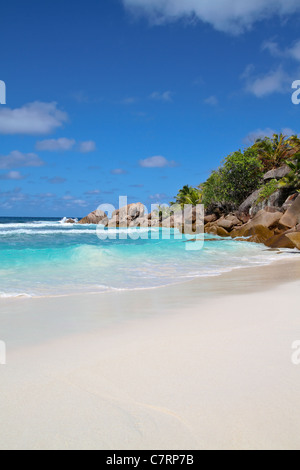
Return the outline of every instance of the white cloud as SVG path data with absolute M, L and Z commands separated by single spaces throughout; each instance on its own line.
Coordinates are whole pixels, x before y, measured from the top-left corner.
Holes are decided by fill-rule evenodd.
M 153 201 L 154 199 L 157 202 L 159 202 L 163 200 L 166 200 L 167 199 L 167 195 L 163 193 L 157 193 L 153 195 L 148 196 L 150 197 L 148 198 Z
M 140 160 L 139 165 L 144 168 L 156 168 L 175 167 L 177 162 L 173 161 L 168 161 L 165 157 L 161 156 L 154 156 L 144 159 L 145 160 Z
M 48 179 L 48 182 L 51 184 L 62 184 L 66 182 L 66 179 L 61 177 L 55 177 Z
M 121 102 L 121 104 L 126 105 L 131 105 L 136 103 L 137 102 L 137 98 L 135 97 L 128 97 L 124 98 Z
M 297 135 L 297 132 L 290 128 L 283 128 L 281 132 L 283 132 L 281 133 L 287 136 L 290 136 Z
M 278 133 L 279 132 L 275 130 L 270 128 L 265 128 L 267 129 L 258 129 L 249 133 L 244 139 L 244 144 L 249 145 L 251 145 L 256 142 L 257 139 L 262 139 L 266 137 L 268 137 L 272 138 L 274 134 Z M 285 135 L 288 136 L 295 135 L 296 133 L 295 131 L 289 128 L 282 128 L 280 132 Z
M 84 194 L 90 196 L 94 195 L 98 195 L 100 194 L 100 190 L 96 189 L 97 190 L 93 190 L 85 192 Z
M 218 106 L 219 102 L 217 97 L 215 96 L 212 96 L 208 97 L 208 98 L 204 100 L 205 104 L 207 104 L 213 107 L 214 107 Z
M 92 152 L 96 150 L 96 143 L 93 141 L 84 141 L 86 142 L 81 142 L 79 146 L 79 151 L 82 153 L 88 153 Z
M 53 102 L 52 103 L 34 102 L 15 109 L 5 108 L 0 108 L 0 134 L 8 134 L 12 135 L 16 134 L 37 135 L 48 134 L 54 131 L 65 123 L 68 119 L 67 113 L 62 111 L 57 108 L 57 103 Z
M 73 149 L 76 144 L 76 139 L 60 138 L 58 139 L 52 139 L 40 141 L 36 143 L 37 150 L 44 151 L 69 151 Z M 96 145 L 94 141 L 86 141 L 78 144 L 76 150 L 82 153 L 87 153 L 95 151 Z
M 158 24 L 176 21 L 182 18 L 193 20 L 198 19 L 213 26 L 215 29 L 233 34 L 238 34 L 250 29 L 255 22 L 277 16 L 286 16 L 300 11 L 300 5 L 299 0 L 252 0 L 251 2 L 246 0 L 123 0 L 123 4 L 135 15 L 142 15 L 148 17 L 151 23 Z
M 50 192 L 46 193 L 41 193 L 37 195 L 38 198 L 41 199 L 39 198 L 46 199 L 51 199 L 56 197 L 56 195 L 52 193 L 48 193 Z
M 260 98 L 276 93 L 284 93 L 290 89 L 291 79 L 280 65 L 276 70 L 273 70 L 268 73 L 264 75 L 258 76 L 253 75 L 253 67 L 249 66 L 246 70 L 242 76 L 242 77 L 246 79 L 246 91 Z
M 172 93 L 171 91 L 167 91 L 165 92 L 153 92 L 150 96 L 149 98 L 153 100 L 165 102 L 172 102 Z
M 24 177 L 20 172 L 16 171 L 10 171 L 10 172 L 0 175 L 0 180 L 20 180 L 24 179 Z
M 289 58 L 298 61 L 300 61 L 300 40 L 298 40 L 291 45 L 291 46 L 284 49 L 281 49 L 278 43 L 273 40 L 269 40 L 269 41 L 264 42 L 262 46 L 262 50 L 266 50 L 274 57 L 279 57 L 283 59 Z
M 73 139 L 64 138 L 61 138 L 57 139 L 52 139 L 48 140 L 40 141 L 36 143 L 36 149 L 42 151 L 67 151 L 72 149 L 76 143 L 77 142 Z
M 85 207 L 87 206 L 87 202 L 84 200 L 79 199 L 75 199 L 73 202 L 73 204 L 77 205 L 81 207 Z
M 119 168 L 113 170 L 112 169 L 111 174 L 116 175 L 123 175 L 127 174 L 127 171 L 123 169 Z
M 270 128 L 265 128 L 267 129 L 258 129 L 249 133 L 244 139 L 244 143 L 247 145 L 251 145 L 257 141 L 255 140 L 266 137 L 271 137 L 276 133 L 275 130 Z
M 36 154 L 32 153 L 24 154 L 18 151 L 12 151 L 9 155 L 5 156 L 0 156 L 0 170 L 7 170 L 15 168 L 28 167 L 40 167 L 44 165 L 44 163 Z

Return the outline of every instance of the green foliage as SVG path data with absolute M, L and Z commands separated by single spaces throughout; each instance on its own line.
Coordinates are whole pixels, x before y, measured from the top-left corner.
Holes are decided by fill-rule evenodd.
M 252 148 L 243 151 L 237 151 L 227 157 L 223 163 L 223 165 L 218 171 L 214 171 L 208 179 L 202 186 L 203 194 L 203 202 L 206 207 L 211 204 L 228 202 L 238 207 L 252 192 L 258 188 L 261 182 L 263 174 L 263 169 L 256 150 Z
M 263 201 L 267 199 L 273 194 L 277 191 L 278 187 L 278 181 L 275 179 L 272 180 L 263 186 L 261 190 L 258 198 L 256 202 L 256 204 L 258 204 Z
M 300 190 L 300 154 L 298 154 L 294 160 L 295 161 L 286 161 L 286 164 L 290 167 L 291 171 L 280 183 L 280 186 L 297 190 Z
M 258 152 L 259 159 L 260 159 L 266 172 L 273 169 L 281 166 L 285 164 L 286 160 L 290 160 L 294 158 L 296 154 L 300 151 L 300 141 L 297 136 L 288 137 L 281 134 L 280 135 L 274 134 L 272 138 L 267 137 L 263 139 L 258 139 L 252 148 Z
M 202 193 L 202 201 L 205 207 L 207 207 L 211 204 L 216 202 L 223 201 L 222 179 L 220 170 L 216 170 L 218 171 L 213 171 L 209 178 L 208 178 L 206 182 L 199 186 Z
M 154 211 L 153 211 L 156 216 L 159 217 L 160 220 L 164 220 L 166 219 L 170 216 L 172 212 L 170 207 L 166 205 L 158 205 L 156 210 Z
M 171 203 L 172 205 L 177 204 L 181 206 L 192 204 L 194 206 L 195 206 L 202 203 L 202 195 L 201 191 L 197 188 L 194 188 L 187 185 L 185 185 L 178 193 L 176 197 L 176 201 Z

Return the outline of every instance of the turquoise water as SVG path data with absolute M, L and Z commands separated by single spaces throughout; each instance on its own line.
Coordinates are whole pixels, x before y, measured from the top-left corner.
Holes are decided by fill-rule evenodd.
M 100 292 L 115 289 L 129 289 L 148 288 L 177 283 L 198 277 L 219 275 L 223 272 L 242 267 L 268 264 L 278 259 L 278 253 L 266 250 L 263 245 L 234 241 L 230 239 L 214 241 L 215 237 L 206 235 L 207 242 L 201 251 L 187 251 L 185 240 L 175 239 L 174 230 L 170 240 L 162 239 L 162 229 L 154 229 L 155 236 L 151 230 L 142 229 L 144 239 L 118 240 L 120 232 L 124 238 L 127 229 L 114 230 L 117 239 L 100 240 L 97 236 L 96 226 L 68 225 L 63 224 L 57 219 L 0 219 L 0 297 L 60 295 L 75 293 Z M 139 229 L 129 229 L 129 233 L 137 237 Z M 151 239 L 151 234 L 160 239 Z M 287 251 L 283 256 L 291 256 Z

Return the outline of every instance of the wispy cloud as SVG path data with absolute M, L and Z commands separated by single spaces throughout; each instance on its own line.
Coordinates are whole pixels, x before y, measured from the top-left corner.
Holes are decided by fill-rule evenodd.
M 213 95 L 209 97 L 204 100 L 204 103 L 213 107 L 217 107 L 219 103 L 219 101 L 217 97 Z
M 53 139 L 40 141 L 36 143 L 36 149 L 42 151 L 65 151 L 72 150 L 77 142 L 73 139 L 64 138 L 60 138 L 58 139 Z
M 136 97 L 132 96 L 133 97 L 127 97 L 120 101 L 122 102 L 119 102 L 123 105 L 131 105 L 135 104 L 138 100 Z
M 167 199 L 167 195 L 163 193 L 157 193 L 153 195 L 151 195 L 150 194 L 149 199 L 156 202 L 160 202 Z
M 81 142 L 79 145 L 79 151 L 82 153 L 87 153 L 94 152 L 96 149 L 96 143 L 93 141 L 84 141 L 86 142 Z
M 178 165 L 175 161 L 171 161 L 167 160 L 164 156 L 154 156 L 139 161 L 139 165 L 144 168 L 159 168 L 174 167 Z
M 300 7 L 299 0 L 253 0 L 250 2 L 239 0 L 167 0 L 123 0 L 123 4 L 136 16 L 141 15 L 146 16 L 152 24 L 161 24 L 167 22 L 173 22 L 182 19 L 193 21 L 196 19 L 211 25 L 217 30 L 226 32 L 232 34 L 240 34 L 250 29 L 257 22 L 266 18 L 269 19 L 276 16 L 286 16 L 300 11 Z
M 263 43 L 262 48 L 263 51 L 267 51 L 274 57 L 280 58 L 283 59 L 291 59 L 295 60 L 299 62 L 300 60 L 300 40 L 295 41 L 295 42 L 288 47 L 284 48 L 281 48 L 277 41 L 272 40 L 268 40 Z
M 264 129 L 258 129 L 249 133 L 244 139 L 243 141 L 245 145 L 251 145 L 256 142 L 257 139 L 261 139 L 266 137 L 270 137 L 270 138 L 275 134 L 279 132 L 274 129 L 270 128 L 266 128 Z M 295 131 L 289 128 L 282 128 L 280 132 L 285 135 L 288 136 L 295 135 L 296 133 Z
M 256 75 L 254 66 L 248 66 L 242 77 L 246 81 L 245 90 L 249 93 L 254 95 L 258 98 L 262 98 L 271 95 L 275 93 L 284 93 L 290 91 L 291 79 L 281 66 L 277 67 L 277 69 L 271 71 L 263 75 Z
M 53 102 L 51 103 L 36 102 L 27 104 L 20 108 L 13 109 L 0 107 L 0 134 L 10 134 L 39 135 L 48 134 L 63 126 L 63 125 L 68 119 L 68 114 L 58 109 L 57 103 Z
M 65 178 L 58 176 L 50 178 L 51 177 L 45 176 L 43 177 L 41 177 L 41 179 L 46 180 L 48 183 L 56 185 L 57 184 L 62 184 L 66 182 L 67 180 Z
M 10 171 L 10 172 L 3 174 L 0 175 L 0 180 L 21 180 L 25 178 L 20 172 L 16 171 Z
M 127 171 L 121 168 L 118 168 L 116 169 L 111 170 L 110 174 L 111 173 L 113 175 L 123 175 L 127 174 Z
M 154 91 L 149 97 L 150 99 L 163 102 L 171 102 L 174 100 L 172 99 L 173 93 L 170 91 L 160 92 Z
M 88 153 L 92 152 L 96 150 L 96 143 L 93 141 L 86 141 L 77 143 L 75 139 L 63 138 L 53 139 L 39 141 L 36 144 L 36 149 L 40 151 L 62 152 L 74 150 L 78 151 L 81 153 Z
M 97 189 L 95 190 L 93 190 L 85 192 L 84 194 L 89 196 L 98 195 L 102 192 L 101 191 Z
M 8 155 L 4 156 L 0 156 L 0 170 L 7 170 L 16 168 L 29 167 L 40 167 L 45 164 L 35 153 L 31 153 L 25 154 L 18 151 L 13 151 Z

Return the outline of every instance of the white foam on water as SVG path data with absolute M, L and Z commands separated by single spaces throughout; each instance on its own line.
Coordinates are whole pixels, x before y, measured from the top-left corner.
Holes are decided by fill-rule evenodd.
M 0 292 L 0 298 L 6 299 L 11 298 L 31 298 L 36 296 L 32 294 L 22 293 L 10 293 Z

